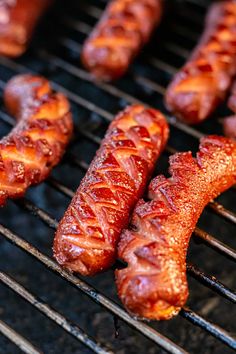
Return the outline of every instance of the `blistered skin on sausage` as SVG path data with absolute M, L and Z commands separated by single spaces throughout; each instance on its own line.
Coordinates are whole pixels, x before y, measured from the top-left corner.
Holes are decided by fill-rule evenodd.
M 192 55 L 185 65 L 176 75 L 167 90 L 165 99 L 168 109 L 177 115 L 176 116 L 187 123 L 192 124 L 199 123 L 208 117 L 216 108 L 219 103 L 223 101 L 227 92 L 230 87 L 233 77 L 236 73 L 236 0 L 224 1 L 213 4 L 210 9 L 207 17 L 205 30 L 199 44 L 194 51 Z
M 177 314 L 188 298 L 188 288 L 186 276 L 186 254 L 190 237 L 206 204 L 231 186 L 236 182 L 236 144 L 230 139 L 214 136 L 209 136 L 202 139 L 197 157 L 193 158 L 191 152 L 177 153 L 170 158 L 170 171 L 171 177 L 167 179 L 163 176 L 159 176 L 153 179 L 149 188 L 150 202 L 139 201 L 134 211 L 130 228 L 124 231 L 121 236 L 121 240 L 118 246 L 118 256 L 127 263 L 127 267 L 116 272 L 116 281 L 119 295 L 126 308 L 133 314 L 140 317 L 159 320 L 168 319 Z
M 27 48 L 29 42 L 36 26 L 39 20 L 43 14 L 45 12 L 52 2 L 52 0 L 2 0 L 0 3 L 0 54 L 6 56 L 15 57 L 19 56 L 24 53 Z
M 155 110 L 146 108 L 141 105 L 134 105 L 128 107 L 116 117 L 110 126 L 100 148 L 90 166 L 60 224 L 55 237 L 54 246 L 54 256 L 60 264 L 72 271 L 78 272 L 84 275 L 92 275 L 106 269 L 112 265 L 116 257 L 116 247 L 118 239 L 123 228 L 127 227 L 130 212 L 143 193 L 148 179 L 153 170 L 155 163 L 167 141 L 168 133 L 168 126 L 164 117 L 161 113 Z
M 19 75 L 10 80 L 5 89 L 4 94 L 4 100 L 8 110 L 18 121 L 16 125 L 9 135 L 0 140 L 0 205 L 4 204 L 7 198 L 15 198 L 23 196 L 26 190 L 30 185 L 39 183 L 47 177 L 53 167 L 58 163 L 62 156 L 71 136 L 72 130 L 72 120 L 69 103 L 65 96 L 59 93 L 53 93 L 47 80 L 39 76 L 25 75 Z
M 82 51 L 82 61 L 84 65 L 93 75 L 98 80 L 107 81 L 117 79 L 125 73 L 134 58 L 138 53 L 142 47 L 149 39 L 154 29 L 160 21 L 162 13 L 162 0 L 112 0 L 107 7 L 101 19 L 89 37 L 86 41 Z
M 228 117 L 223 120 L 223 126 L 224 134 L 229 137 L 235 139 L 236 139 L 236 81 L 235 81 L 232 87 L 229 99 L 228 100 L 228 107 L 233 111 L 233 115 L 232 115 Z

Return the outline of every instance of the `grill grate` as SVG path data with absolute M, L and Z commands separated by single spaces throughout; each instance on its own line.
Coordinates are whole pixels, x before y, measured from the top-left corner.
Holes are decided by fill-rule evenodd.
M 159 107 L 163 110 L 162 99 L 166 85 L 173 74 L 189 54 L 189 49 L 173 41 L 172 36 L 184 37 L 193 46 L 198 36 L 197 31 L 202 23 L 206 2 L 202 1 L 188 0 L 184 6 L 184 11 L 179 14 L 181 25 L 176 21 L 163 41 L 163 49 L 168 55 L 169 60 L 159 55 L 155 57 L 153 49 L 148 47 L 146 52 L 120 83 L 112 84 L 97 83 L 91 86 L 91 79 L 88 73 L 78 66 L 76 55 L 81 49 L 82 41 L 91 30 L 92 25 L 101 14 L 101 10 L 105 5 L 105 1 L 90 0 L 89 5 L 85 1 L 78 5 L 70 4 L 81 11 L 77 19 L 74 13 L 62 17 L 59 13 L 57 20 L 65 29 L 56 40 L 56 45 L 51 48 L 46 45 L 40 45 L 38 49 L 32 48 L 28 55 L 16 61 L 0 57 L 0 64 L 1 70 L 7 70 L 14 74 L 31 71 L 47 74 L 53 83 L 54 88 L 65 93 L 69 98 L 80 115 L 83 109 L 92 120 L 95 116 L 95 123 L 101 126 L 101 118 L 107 123 L 111 121 L 115 112 L 125 104 L 138 102 Z M 103 294 L 85 281 L 63 270 L 52 259 L 7 227 L 0 225 L 0 232 L 2 236 L 55 273 L 59 275 L 66 281 L 119 319 L 168 352 L 173 353 L 186 353 L 183 348 L 149 325 L 133 318 L 111 299 Z M 106 344 L 101 344 L 79 327 L 51 307 L 37 296 L 35 296 L 5 272 L 0 271 L 0 281 L 86 346 L 96 353 L 107 353 L 112 352 Z M 231 348 L 236 349 L 236 339 L 232 334 L 188 308 L 184 308 L 179 315 L 186 319 L 193 325 L 197 326 Z M 101 141 L 100 134 L 96 134 L 96 129 L 88 129 L 85 124 L 76 125 L 77 136 L 71 146 L 71 151 L 67 152 L 63 161 L 67 165 L 73 166 L 84 173 L 88 167 L 86 156 L 76 157 L 73 151 L 73 144 L 77 142 L 80 137 L 86 140 L 88 144 L 98 145 Z M 195 266 L 188 264 L 188 273 L 192 277 L 232 303 L 236 303 L 236 293 L 212 276 L 202 272 Z M 231 260 L 236 260 L 236 251 L 226 244 L 197 226 L 194 233 L 195 239 L 204 243 Z M 50 228 L 54 230 L 59 222 L 48 212 L 29 199 L 24 198 L 14 202 L 20 209 L 24 209 L 34 215 Z M 168 120 L 172 128 L 172 134 L 184 134 L 186 142 L 193 146 L 197 141 L 207 130 L 208 123 L 202 126 L 203 133 L 194 128 L 185 125 L 177 121 L 172 116 L 168 116 Z M 41 353 L 37 348 L 0 320 L 0 332 L 12 341 L 25 353 Z M 74 83 L 76 79 L 90 86 L 91 90 L 99 95 L 103 93 L 110 96 L 114 106 L 106 101 L 96 105 L 97 98 L 93 97 L 95 102 L 76 93 Z M 209 210 L 234 226 L 236 222 L 236 214 L 219 203 L 214 201 L 207 206 Z M 59 177 L 51 177 L 46 181 L 47 185 L 63 195 L 69 200 L 74 194 L 73 190 L 64 185 Z M 14 120 L 1 107 L 0 114 L 0 121 L 9 126 L 14 125 Z M 187 30 L 187 20 L 189 16 L 198 29 Z M 170 139 L 171 145 L 166 148 L 165 155 L 176 152 Z M 59 83 L 58 74 L 61 70 L 65 74 L 62 87 Z M 156 69 L 160 75 L 161 81 L 150 78 Z M 3 90 L 7 78 L 0 80 L 0 89 Z M 195 290 L 190 288 L 191 294 Z M 144 96 L 144 100 L 139 97 Z

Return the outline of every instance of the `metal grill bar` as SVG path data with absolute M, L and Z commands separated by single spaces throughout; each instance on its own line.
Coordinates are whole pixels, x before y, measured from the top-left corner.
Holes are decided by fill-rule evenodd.
M 215 277 L 207 275 L 202 272 L 194 266 L 192 265 L 187 265 L 187 269 L 190 274 L 197 280 L 202 282 L 205 285 L 212 289 L 219 294 L 234 303 L 236 303 L 236 293 L 227 288 L 227 287 L 218 281 Z
M 40 261 L 50 269 L 59 273 L 63 277 L 93 299 L 93 300 L 101 305 L 127 323 L 137 329 L 147 337 L 155 342 L 171 353 L 174 353 L 170 349 L 169 345 L 171 342 L 165 337 L 151 328 L 145 325 L 145 324 L 134 319 L 130 316 L 116 304 L 91 287 L 85 282 L 82 281 L 78 278 L 64 270 L 55 262 L 27 242 L 23 240 L 2 225 L 0 225 L 0 233 L 6 238 L 16 245 L 37 258 Z M 215 325 L 213 325 L 208 321 L 192 311 L 185 308 L 180 311 L 182 316 L 192 323 L 196 324 L 203 329 L 210 333 L 216 338 L 222 341 L 230 347 L 234 348 L 236 344 L 236 339 L 230 335 L 230 333 Z M 34 214 L 38 208 L 28 201 L 21 201 L 21 203 L 26 204 L 28 209 L 31 209 Z M 175 350 L 181 349 L 175 345 Z M 54 221 L 53 219 L 50 221 L 51 225 Z M 46 218 L 51 218 L 48 214 Z M 55 228 L 58 227 L 56 223 Z
M 203 276 L 201 276 L 201 272 L 195 268 L 190 266 L 190 274 L 194 272 L 195 277 L 199 277 L 201 280 L 203 282 L 213 290 L 219 293 L 225 297 L 229 300 L 235 300 L 235 293 L 234 293 L 219 282 L 215 283 L 212 276 L 211 278 L 202 273 Z M 211 324 L 210 322 L 202 318 L 198 315 L 195 316 L 194 312 L 188 309 L 187 310 L 187 314 L 185 317 L 185 310 L 182 311 L 183 317 L 187 319 L 191 322 L 195 324 L 195 320 L 199 320 L 199 326 L 209 332 L 217 338 L 221 340 L 224 335 L 225 331 L 221 332 L 221 330 L 217 325 L 209 331 Z M 40 217 L 48 226 L 53 225 L 53 228 L 57 229 L 58 223 L 41 209 L 37 207 L 31 202 L 25 199 L 17 202 L 18 204 L 34 214 L 35 215 Z M 226 337 L 224 342 L 232 347 L 236 342 L 235 338 L 228 333 Z M 226 297 L 228 292 L 230 292 L 230 297 Z M 207 323 L 207 326 L 203 325 Z
M 5 323 L 0 320 L 0 332 L 12 342 L 20 349 L 25 353 L 28 354 L 42 354 L 42 352 L 40 351 L 27 340 L 14 330 Z
M 72 323 L 67 319 L 59 313 L 35 296 L 5 273 L 0 271 L 0 278 L 1 282 L 5 284 L 8 287 L 15 292 L 32 305 L 47 317 L 51 319 L 52 321 L 56 323 L 71 335 L 84 344 L 89 348 L 96 353 L 101 354 L 112 354 L 111 351 L 101 347 L 99 343 L 97 343 L 90 337 L 80 328 L 76 325 Z M 36 353 L 40 353 L 37 350 Z
M 180 315 L 184 318 L 188 320 L 192 323 L 201 328 L 205 328 L 208 331 L 215 337 L 233 349 L 236 349 L 236 341 L 235 337 L 233 337 L 227 332 L 223 330 L 224 331 L 219 331 L 219 327 L 212 323 L 208 321 L 207 321 L 197 314 L 186 308 L 183 309 L 185 310 L 181 310 Z
M 192 276 L 218 293 L 220 292 L 222 296 L 226 297 L 229 300 L 233 302 L 235 301 L 235 293 L 224 285 L 216 280 L 213 276 L 208 276 L 195 267 L 190 265 L 186 268 Z M 40 218 L 46 225 L 56 230 L 58 226 L 58 221 L 53 218 L 46 212 L 27 199 L 26 198 L 15 201 L 16 204 L 30 212 L 35 216 Z M 50 179 L 50 183 L 56 190 L 60 190 L 68 196 L 68 193 L 73 196 L 74 192 L 64 186 L 59 182 L 54 179 Z
M 90 286 L 78 278 L 64 270 L 55 262 L 50 258 L 43 254 L 38 250 L 27 242 L 23 240 L 2 225 L 0 225 L 0 233 L 6 238 L 16 245 L 32 255 L 44 264 L 51 270 L 60 274 L 64 278 L 98 303 L 133 327 L 141 331 L 144 335 L 158 344 L 171 353 L 181 353 L 185 352 L 175 344 L 170 348 L 171 341 L 143 323 L 136 320 L 129 315 L 117 305 Z M 184 307 L 181 311 L 182 317 L 204 329 L 210 333 L 216 338 L 219 339 L 232 348 L 236 348 L 236 339 L 226 331 L 208 321 L 192 311 Z
M 43 254 L 37 249 L 33 246 L 18 236 L 2 225 L 0 223 L 0 233 L 6 238 L 14 244 L 35 258 L 42 263 L 48 268 L 59 275 L 80 290 L 87 295 L 96 302 L 100 304 L 110 312 L 114 314 L 148 338 L 169 352 L 175 354 L 181 354 L 188 353 L 164 336 L 157 332 L 153 329 L 145 324 L 136 320 L 132 317 L 120 307 L 112 301 L 107 298 L 97 291 L 87 283 L 83 281 L 77 277 L 62 269 L 57 263 L 47 256 Z

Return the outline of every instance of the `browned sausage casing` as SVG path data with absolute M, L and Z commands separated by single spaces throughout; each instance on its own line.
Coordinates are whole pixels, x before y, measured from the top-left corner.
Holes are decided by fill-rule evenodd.
M 167 107 L 181 119 L 188 123 L 194 124 L 199 123 L 205 119 L 214 111 L 217 106 L 224 98 L 231 84 L 233 76 L 236 74 L 236 1 L 231 0 L 227 1 L 223 1 L 213 4 L 206 19 L 206 27 L 199 44 L 186 64 L 176 75 L 167 90 L 166 97 L 166 101 Z
M 93 74 L 96 79 L 105 81 L 119 78 L 126 72 L 133 59 L 138 53 L 142 46 L 148 41 L 153 30 L 160 20 L 162 13 L 162 0 L 112 0 L 107 7 L 104 14 L 90 36 L 85 43 L 82 53 L 82 60 L 86 68 Z
M 72 121 L 69 103 L 63 94 L 57 93 L 53 93 L 47 80 L 39 76 L 25 75 L 19 75 L 10 80 L 5 89 L 4 96 L 4 101 L 9 112 L 17 118 L 18 122 L 14 129 L 5 137 L 0 140 L 0 205 L 3 205 L 7 197 L 14 198 L 23 196 L 26 190 L 30 185 L 39 183 L 47 177 L 51 170 L 60 160 L 69 141 L 72 131 Z
M 30 40 L 36 25 L 42 15 L 46 10 L 52 2 L 52 0 L 2 0 L 0 3 L 0 54 L 5 56 L 16 57 L 24 53 L 27 48 L 29 41 Z
M 186 275 L 186 254 L 190 237 L 195 227 L 196 223 L 206 204 L 236 182 L 236 144 L 229 139 L 215 136 L 208 136 L 201 140 L 200 149 L 195 160 L 192 156 L 191 152 L 177 153 L 170 158 L 170 169 L 171 177 L 167 179 L 163 176 L 159 176 L 153 179 L 149 187 L 151 201 L 146 203 L 141 200 L 137 205 L 134 212 L 130 228 L 122 233 L 120 242 L 118 246 L 118 256 L 128 264 L 126 268 L 116 272 L 116 281 L 120 298 L 129 311 L 138 316 L 156 320 L 168 319 L 177 314 L 186 301 L 188 294 L 188 289 Z
M 111 124 L 100 148 L 90 166 L 60 224 L 55 237 L 54 246 L 54 255 L 59 263 L 70 270 L 86 275 L 92 275 L 106 269 L 112 265 L 116 256 L 116 245 L 122 229 L 127 226 L 131 210 L 144 191 L 147 181 L 162 150 L 165 145 L 168 135 L 168 127 L 164 116 L 158 111 L 146 108 L 141 105 L 132 105 L 119 114 Z

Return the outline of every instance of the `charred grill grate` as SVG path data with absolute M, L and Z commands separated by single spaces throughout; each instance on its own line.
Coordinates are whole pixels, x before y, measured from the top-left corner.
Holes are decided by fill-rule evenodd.
M 189 50 L 196 42 L 207 2 L 188 0 L 183 5 L 179 2 L 179 11 L 173 21 L 157 31 L 164 34 L 163 39 L 157 34 L 158 46 L 160 42 L 161 51 L 155 50 L 155 38 L 131 69 L 125 78 L 114 84 L 92 83 L 89 75 L 78 63 L 77 53 L 81 50 L 81 45 L 84 39 L 90 32 L 92 26 L 101 14 L 101 9 L 106 5 L 104 0 L 77 3 L 70 0 L 71 10 L 65 14 L 55 13 L 56 21 L 61 29 L 53 46 L 49 34 L 46 45 L 43 34 L 37 39 L 40 44 L 32 48 L 27 55 L 16 61 L 10 59 L 0 58 L 0 70 L 1 74 L 0 89 L 3 90 L 7 79 L 14 74 L 31 71 L 41 73 L 49 77 L 55 89 L 64 92 L 70 99 L 75 111 L 75 117 L 85 117 L 76 123 L 76 136 L 64 158 L 62 166 L 72 166 L 78 171 L 78 176 L 74 175 L 74 186 L 78 185 L 78 180 L 88 168 L 87 152 L 95 151 L 107 124 L 113 118 L 113 114 L 126 104 L 138 102 L 164 109 L 162 100 L 166 85 L 173 74 L 189 54 Z M 0 232 L 3 239 L 9 241 L 27 254 L 31 256 L 78 290 L 83 293 L 121 321 L 136 330 L 155 344 L 171 353 L 183 353 L 187 352 L 174 340 L 168 339 L 162 332 L 161 324 L 157 330 L 150 325 L 133 318 L 112 299 L 96 289 L 85 281 L 61 269 L 54 260 L 20 236 L 8 226 L 0 225 Z M 5 271 L 0 271 L 0 281 L 83 344 L 96 353 L 104 353 L 113 352 L 109 348 L 112 343 L 100 343 L 67 318 L 71 316 L 61 314 L 41 299 L 30 292 Z M 213 121 L 204 123 L 201 127 L 204 133 L 176 121 L 174 117 L 168 116 L 172 137 L 164 155 L 176 152 L 175 146 L 180 149 L 195 148 L 198 139 L 205 133 L 212 131 Z M 177 321 L 183 323 L 181 317 L 187 319 L 191 325 L 196 326 L 217 339 L 216 344 L 223 343 L 220 348 L 228 348 L 236 349 L 236 340 L 233 334 L 188 308 L 183 308 Z M 32 190 L 32 197 L 14 202 L 20 210 L 26 210 L 24 227 L 26 234 L 30 233 L 30 213 L 35 216 L 49 228 L 55 230 L 59 222 L 44 208 L 37 205 L 45 204 L 39 197 L 34 198 Z M 195 266 L 188 264 L 188 274 L 203 285 L 232 303 L 236 303 L 236 293 L 212 276 L 202 272 Z M 236 261 L 236 253 L 234 249 L 202 229 L 197 227 L 194 233 L 195 240 L 213 249 L 231 261 Z M 0 332 L 26 353 L 41 353 L 39 349 L 12 328 L 5 321 L 0 321 Z M 45 183 L 50 190 L 50 198 L 54 198 L 53 189 L 67 198 L 67 204 L 75 192 L 62 182 L 64 174 L 56 171 Z M 215 201 L 208 204 L 209 213 L 220 217 L 227 222 L 227 227 L 236 227 L 236 214 Z M 14 119 L 7 114 L 2 106 L 0 112 L 0 118 L 6 129 L 14 124 Z M 79 139 L 83 141 L 78 155 L 74 152 Z M 50 31 L 52 25 L 46 23 L 41 30 Z M 214 132 L 220 132 L 220 125 L 215 123 Z M 79 85 L 85 85 L 86 94 L 80 89 Z M 7 250 L 10 261 L 12 245 Z M 190 297 L 195 290 L 190 285 Z M 89 123 L 85 121 L 87 116 L 91 117 Z M 3 208 L 3 220 L 7 219 Z M 52 245 L 50 239 L 46 246 Z M 230 194 L 236 194 L 233 188 Z M 211 249 L 209 254 L 214 257 Z

